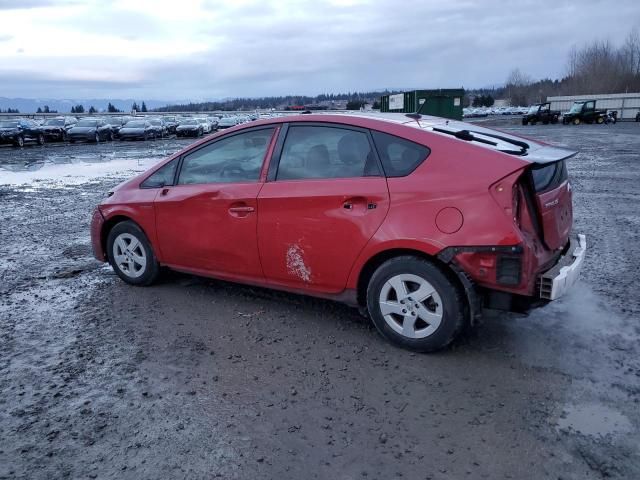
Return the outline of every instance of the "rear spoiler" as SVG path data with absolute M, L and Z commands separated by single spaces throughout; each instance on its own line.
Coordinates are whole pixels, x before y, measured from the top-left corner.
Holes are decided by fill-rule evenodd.
M 431 126 L 430 130 L 434 132 L 453 136 L 463 141 L 476 142 L 494 149 L 494 150 L 519 157 L 524 160 L 532 163 L 545 164 L 568 159 L 574 156 L 579 152 L 560 147 L 557 147 L 537 142 L 529 139 L 516 136 L 505 132 L 493 130 L 477 126 L 472 129 L 466 128 L 460 129 L 456 129 L 457 125 L 464 126 L 472 126 L 459 122 L 451 122 L 444 127 L 442 126 Z

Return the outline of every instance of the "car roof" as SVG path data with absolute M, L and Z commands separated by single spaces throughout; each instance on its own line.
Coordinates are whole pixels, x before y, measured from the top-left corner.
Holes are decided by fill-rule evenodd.
M 318 122 L 337 123 L 400 134 L 397 127 L 414 129 L 455 142 L 463 142 L 474 146 L 508 154 L 513 154 L 526 161 L 534 163 L 547 163 L 571 157 L 578 152 L 562 148 L 550 146 L 532 139 L 520 137 L 503 131 L 482 127 L 481 125 L 434 116 L 416 114 L 369 112 L 314 112 L 305 114 L 295 114 L 255 121 L 233 127 L 224 133 L 239 131 L 255 126 L 288 123 Z

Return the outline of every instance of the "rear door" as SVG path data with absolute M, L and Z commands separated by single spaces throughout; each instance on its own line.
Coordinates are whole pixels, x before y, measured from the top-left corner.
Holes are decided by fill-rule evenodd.
M 163 262 L 177 268 L 207 272 L 232 279 L 257 280 L 263 279 L 257 247 L 256 233 L 257 223 L 257 196 L 263 184 L 260 179 L 262 167 L 275 127 L 264 127 L 225 136 L 195 149 L 183 156 L 176 184 L 162 188 L 155 201 L 157 232 Z
M 293 124 L 282 131 L 269 171 L 269 179 L 258 195 L 258 243 L 261 261 L 267 281 L 275 285 L 336 294 L 344 290 L 350 270 L 360 252 L 382 223 L 389 206 L 389 196 L 386 179 L 383 175 L 368 131 L 331 124 Z

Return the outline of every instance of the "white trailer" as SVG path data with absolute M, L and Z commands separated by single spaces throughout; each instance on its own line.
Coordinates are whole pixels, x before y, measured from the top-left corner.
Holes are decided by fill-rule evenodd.
M 625 93 L 623 94 L 596 94 L 572 96 L 559 96 L 547 97 L 547 101 L 551 103 L 551 110 L 558 110 L 563 113 L 569 110 L 575 101 L 596 100 L 596 109 L 605 109 L 609 111 L 618 111 L 617 119 L 629 119 L 633 120 L 640 111 L 640 93 Z

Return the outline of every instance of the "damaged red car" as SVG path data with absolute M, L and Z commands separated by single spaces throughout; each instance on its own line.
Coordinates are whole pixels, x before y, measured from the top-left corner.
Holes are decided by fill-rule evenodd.
M 464 325 L 476 322 L 484 308 L 524 311 L 561 297 L 578 278 L 586 250 L 585 236 L 572 233 L 572 191 L 565 163 L 575 152 L 470 124 L 411 114 L 318 114 L 271 118 L 237 126 L 193 144 L 114 189 L 93 213 L 91 231 L 94 253 L 99 260 L 109 262 L 122 280 L 133 285 L 151 285 L 163 267 L 220 279 L 339 300 L 365 311 L 383 336 L 396 344 L 417 351 L 432 351 L 447 346 Z

